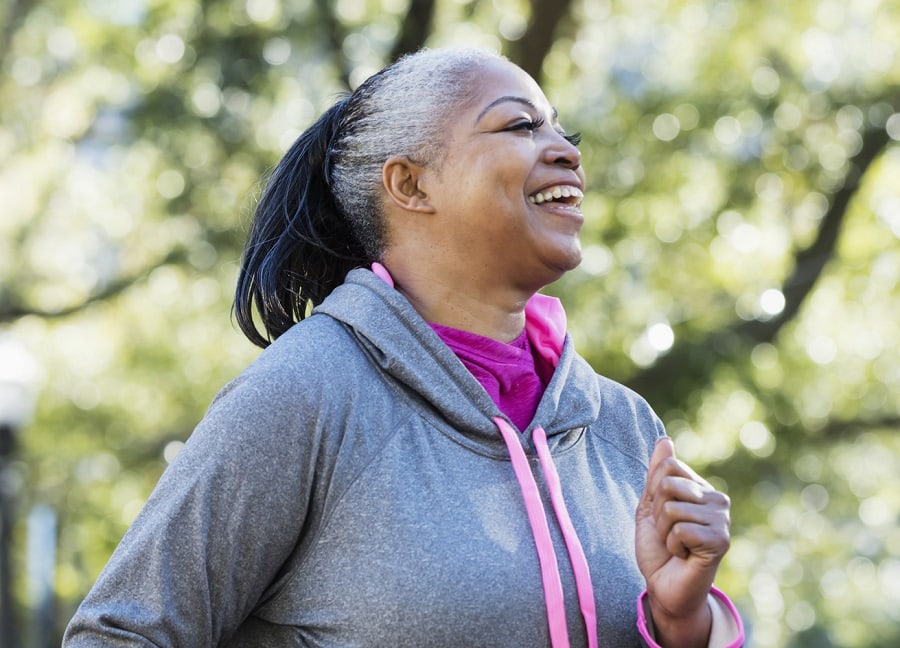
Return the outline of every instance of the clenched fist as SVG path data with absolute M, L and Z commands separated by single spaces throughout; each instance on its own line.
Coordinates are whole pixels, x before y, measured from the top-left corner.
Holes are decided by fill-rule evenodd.
M 706 601 L 719 564 L 730 545 L 730 503 L 728 497 L 716 489 L 675 456 L 674 444 L 668 437 L 658 441 L 651 457 L 646 485 L 636 512 L 636 553 L 638 565 L 647 583 L 648 598 L 658 643 L 664 646 L 707 646 L 711 624 L 711 615 Z

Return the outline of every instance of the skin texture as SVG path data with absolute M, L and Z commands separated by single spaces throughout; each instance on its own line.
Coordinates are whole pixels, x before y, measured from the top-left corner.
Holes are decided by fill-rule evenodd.
M 445 117 L 444 153 L 438 164 L 424 165 L 405 157 L 393 157 L 384 164 L 383 175 L 387 241 L 383 262 L 400 290 L 426 320 L 504 341 L 515 339 L 524 328 L 524 305 L 533 294 L 579 264 L 581 257 L 579 234 L 584 219 L 576 205 L 556 203 L 533 204 L 528 196 L 560 183 L 584 190 L 584 174 L 578 149 L 566 139 L 552 107 L 536 83 L 514 64 L 498 61 L 481 65 L 472 76 L 473 92 L 469 102 Z M 707 646 L 712 621 L 706 599 L 720 560 L 729 547 L 729 500 L 676 458 L 671 440 L 659 442 L 651 459 L 646 489 L 638 505 L 635 545 L 639 567 L 646 580 L 652 617 L 661 646 Z

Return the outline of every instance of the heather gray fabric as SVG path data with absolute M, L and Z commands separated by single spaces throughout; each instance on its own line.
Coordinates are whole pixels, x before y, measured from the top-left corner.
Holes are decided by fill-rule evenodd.
M 549 637 L 537 556 L 520 492 L 503 440 L 491 418 L 499 414 L 488 395 L 401 295 L 367 270 L 357 270 L 308 318 L 283 335 L 220 394 L 168 470 L 69 625 L 63 646 L 289 647 L 402 646 L 549 646 Z M 567 339 L 563 355 L 532 422 L 545 428 L 571 515 L 590 565 L 596 597 L 601 646 L 639 646 L 634 602 L 644 585 L 634 559 L 634 511 L 644 484 L 649 455 L 663 428 L 646 403 L 631 391 L 595 374 Z M 564 588 L 572 647 L 587 644 L 572 572 L 536 459 L 531 464 L 545 499 Z M 529 457 L 535 457 L 529 428 L 522 438 Z

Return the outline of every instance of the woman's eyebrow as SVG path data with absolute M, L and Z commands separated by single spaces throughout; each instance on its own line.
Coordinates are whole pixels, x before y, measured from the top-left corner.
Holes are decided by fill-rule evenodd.
M 519 103 L 528 107 L 538 113 L 538 107 L 530 100 L 526 98 L 511 95 L 507 95 L 498 98 L 491 102 L 480 112 L 476 119 L 476 123 L 482 119 L 483 117 L 489 110 L 498 105 L 505 102 L 512 102 Z M 558 117 L 558 112 L 555 107 L 551 107 L 552 113 L 552 119 L 555 121 Z

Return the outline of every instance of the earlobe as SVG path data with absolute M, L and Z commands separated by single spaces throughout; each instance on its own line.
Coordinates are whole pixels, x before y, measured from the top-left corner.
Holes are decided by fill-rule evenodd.
M 392 202 L 406 210 L 424 213 L 433 213 L 434 209 L 426 193 L 422 190 L 421 181 L 424 168 L 405 157 L 391 157 L 385 163 L 382 170 L 383 182 L 387 195 Z

